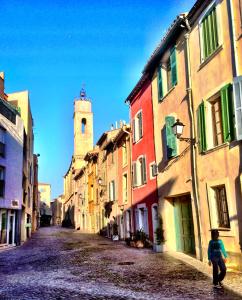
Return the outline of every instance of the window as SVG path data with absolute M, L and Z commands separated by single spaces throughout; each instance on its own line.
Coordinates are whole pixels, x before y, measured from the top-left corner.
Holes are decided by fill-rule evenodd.
M 171 116 L 167 116 L 166 118 L 165 116 L 166 135 L 166 145 L 167 159 L 169 159 L 176 156 L 177 154 L 177 142 L 176 137 L 173 132 L 172 127 L 172 126 L 175 122 L 175 117 Z
M 2 127 L 0 127 L 0 156 L 5 157 L 5 138 L 6 130 Z
M 0 197 L 4 197 L 5 191 L 5 167 L 1 166 L 0 167 Z
M 136 230 L 142 230 L 147 234 L 149 234 L 148 221 L 148 210 L 147 208 L 142 206 L 143 207 L 137 207 L 139 208 L 135 209 L 135 224 Z
M 200 23 L 200 28 L 201 48 L 201 53 L 202 61 L 203 61 L 208 57 L 218 48 L 219 44 L 218 28 L 218 24 L 217 19 L 218 19 L 217 12 L 217 6 L 213 5 L 208 11 L 202 19 Z
M 123 177 L 123 203 L 126 203 L 128 199 L 128 188 L 127 183 L 128 185 L 127 178 L 127 174 L 124 174 Z
M 137 142 L 138 141 L 142 138 L 143 134 L 143 126 L 142 115 L 142 111 L 139 111 L 136 115 L 134 119 L 133 120 L 133 129 L 132 127 L 133 133 L 133 142 Z
M 235 135 L 233 106 L 232 97 L 232 85 L 228 84 L 220 90 L 220 92 L 209 99 L 205 102 L 201 103 L 198 108 L 198 123 L 199 141 L 200 153 L 205 151 L 221 144 L 225 142 L 229 142 L 234 140 Z
M 82 134 L 86 133 L 86 120 L 84 117 L 81 122 L 81 132 Z
M 146 182 L 147 184 L 147 179 L 146 164 L 146 160 L 145 156 L 140 156 L 137 161 L 133 162 L 133 187 L 144 185 Z
M 234 97 L 233 96 L 234 102 L 235 118 L 236 136 L 237 140 L 242 140 L 242 76 L 240 76 L 234 79 L 233 87 Z
M 218 226 L 221 228 L 230 228 L 230 224 L 229 217 L 227 201 L 225 185 L 223 185 L 219 186 L 213 187 L 214 193 L 215 191 L 215 195 L 217 210 L 217 214 Z
M 123 166 L 127 164 L 127 146 L 126 141 L 125 141 L 122 146 L 122 152 Z
M 174 47 L 170 49 L 170 51 L 165 54 L 162 60 L 160 67 L 158 68 L 158 72 L 157 76 L 158 80 L 158 100 L 161 101 L 162 99 L 170 90 L 173 87 L 177 84 L 177 71 L 176 52 L 176 48 Z
M 158 167 L 156 163 L 151 163 L 150 166 L 150 179 L 154 179 L 158 174 Z
M 115 182 L 113 179 L 110 183 L 109 181 L 109 200 L 111 201 L 115 201 Z
M 211 110 L 212 127 L 213 145 L 214 146 L 216 146 L 221 144 L 225 141 L 223 140 L 222 125 L 221 106 L 221 101 L 220 96 L 214 100 L 210 102 Z

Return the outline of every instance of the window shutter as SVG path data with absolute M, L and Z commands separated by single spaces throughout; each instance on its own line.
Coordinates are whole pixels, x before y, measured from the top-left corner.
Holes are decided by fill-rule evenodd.
M 148 219 L 148 209 L 146 208 L 144 208 L 144 231 L 148 236 L 149 234 Z
M 170 54 L 170 58 L 171 72 L 171 76 L 172 86 L 175 86 L 177 83 L 177 70 L 176 53 L 176 49 L 174 46 L 171 50 Z
M 232 93 L 232 85 L 228 84 L 220 90 L 221 100 L 222 119 L 223 133 L 224 142 L 229 142 L 233 140 L 234 138 L 234 124 L 233 117 L 234 119 L 233 112 Z
M 137 185 L 137 173 L 136 166 L 136 162 L 133 162 L 133 166 L 132 164 L 133 170 L 133 187 L 136 187 Z
M 237 140 L 242 140 L 242 76 L 240 76 L 234 79 L 233 88 L 233 92 L 234 98 L 233 96 L 235 113 L 235 118 L 236 132 Z
M 136 142 L 136 138 L 135 129 L 135 117 L 133 120 L 133 128 L 132 129 L 133 133 L 132 131 L 133 135 L 133 142 Z
M 109 182 L 109 200 L 111 201 L 112 200 L 111 197 L 112 197 L 111 194 L 111 182 Z
M 116 198 L 115 195 L 116 197 L 115 192 L 116 192 L 115 189 L 115 181 L 112 181 L 113 185 L 113 199 L 111 200 L 115 201 L 116 199 Z
M 146 166 L 146 160 L 145 156 L 143 157 L 142 158 L 142 184 L 147 183 L 147 179 Z
M 166 129 L 166 136 L 167 154 L 167 158 L 171 158 L 177 155 L 177 144 L 176 137 L 173 132 L 172 127 L 172 126 L 175 122 L 175 117 L 171 116 L 167 116 L 165 119 Z
M 203 59 L 204 59 L 209 56 L 209 55 L 215 51 L 219 44 L 218 37 L 217 21 L 216 12 L 216 6 L 214 6 L 210 11 L 204 18 L 202 22 L 202 30 L 203 50 Z
M 139 115 L 138 119 L 139 121 L 139 140 L 143 135 L 143 130 L 142 123 L 143 125 L 142 120 L 142 112 L 140 112 Z
M 162 78 L 162 69 L 160 65 L 158 68 L 157 76 L 158 88 L 158 101 L 162 101 L 161 100 L 163 97 L 163 93 Z
M 139 230 L 140 229 L 139 224 L 139 213 L 138 209 L 135 209 L 135 226 L 136 230 Z
M 206 134 L 205 117 L 205 109 L 204 102 L 203 102 L 199 105 L 198 110 L 198 122 L 199 140 L 199 145 L 200 153 L 206 151 L 207 147 L 206 140 Z

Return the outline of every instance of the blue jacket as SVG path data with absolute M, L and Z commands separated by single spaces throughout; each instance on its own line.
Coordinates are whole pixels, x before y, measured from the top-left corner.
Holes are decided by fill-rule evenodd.
M 222 253 L 225 258 L 228 256 L 227 254 L 222 240 L 218 239 L 219 240 L 210 240 L 208 248 L 208 260 L 210 260 L 215 257 L 221 257 L 222 255 Z

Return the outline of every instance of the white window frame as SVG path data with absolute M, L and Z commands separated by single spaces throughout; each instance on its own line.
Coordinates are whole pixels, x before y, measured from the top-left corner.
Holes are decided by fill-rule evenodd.
M 209 150 L 218 147 L 223 144 L 226 142 L 224 142 L 218 145 L 214 145 L 214 134 L 213 127 L 212 112 L 211 110 L 212 106 L 210 102 L 211 102 L 219 97 L 220 97 L 220 110 L 221 108 L 221 99 L 220 90 L 218 90 L 215 94 L 204 101 L 205 105 L 205 116 L 206 128 L 207 146 L 207 150 Z M 222 111 L 221 113 L 221 123 L 223 127 L 222 118 Z
M 229 186 L 229 180 L 226 178 L 222 179 L 213 181 L 210 181 L 206 183 L 207 188 L 208 202 L 209 211 L 210 223 L 211 229 L 217 229 L 219 226 L 218 213 L 217 208 L 216 197 L 214 188 L 218 186 L 224 185 L 225 186 L 227 202 L 228 212 L 230 223 L 230 228 L 218 228 L 224 230 L 232 235 L 234 230 L 234 223 L 232 219 L 231 221 L 231 216 L 235 215 L 236 214 L 234 208 L 233 210 L 232 203 L 228 200 L 231 198 L 231 194 Z
M 123 172 L 122 179 L 122 188 L 123 198 L 122 196 L 123 200 L 123 204 L 126 204 L 128 201 L 128 174 L 126 171 L 124 174 Z M 125 193 L 124 184 L 124 178 L 126 175 L 126 191 Z M 125 196 L 126 193 L 126 198 Z
M 158 174 L 155 176 L 152 175 L 152 167 L 153 165 L 157 165 L 155 161 L 154 161 L 149 164 L 149 168 L 150 176 L 149 175 L 150 180 L 151 180 L 155 179 Z M 158 165 L 157 167 L 157 174 L 158 172 Z
M 115 180 L 111 180 L 109 183 L 110 187 L 109 188 L 109 200 L 111 201 L 115 201 L 116 196 L 115 185 Z
M 133 129 L 133 143 L 137 143 L 138 142 L 142 139 L 143 135 L 143 123 L 144 125 L 143 118 L 143 112 L 141 108 L 135 115 L 133 119 L 133 123 L 132 121 L 133 126 L 132 131 Z M 140 129 L 142 129 L 142 133 L 141 137 L 140 135 L 139 119 L 138 116 L 140 113 L 142 117 L 142 126 L 141 124 L 142 128 Z
M 123 166 L 126 166 L 128 161 L 128 154 L 127 147 L 127 143 L 126 138 L 122 144 L 122 160 Z
M 242 76 L 237 76 L 239 77 L 234 78 L 233 85 L 233 96 L 235 115 L 235 119 L 236 135 L 236 139 L 238 140 L 242 140 Z M 240 112 L 241 128 L 238 127 L 239 121 L 239 115 L 238 117 L 239 112 L 237 111 L 241 111 Z
M 200 59 L 201 63 L 202 63 L 207 60 L 210 56 L 204 58 L 203 48 L 204 50 L 203 43 L 202 24 L 204 18 L 211 9 L 215 6 L 216 6 L 216 14 L 217 28 L 218 40 L 219 48 L 223 43 L 222 35 L 221 33 L 223 32 L 223 28 L 221 20 L 221 15 L 220 0 L 213 0 L 207 7 L 201 15 L 198 22 L 199 35 L 200 45 Z

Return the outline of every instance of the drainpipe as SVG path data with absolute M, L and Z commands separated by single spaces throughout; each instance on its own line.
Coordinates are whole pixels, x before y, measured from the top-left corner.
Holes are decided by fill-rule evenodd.
M 232 67 L 233 77 L 237 77 L 238 75 L 238 55 L 236 45 L 235 29 L 234 26 L 235 23 L 233 9 L 232 0 L 228 0 L 227 3 L 228 12 L 229 24 L 229 28 L 231 44 L 231 49 Z
M 191 123 L 191 127 L 190 131 L 192 143 L 191 141 L 191 160 L 192 166 L 191 164 L 192 181 L 193 193 L 193 197 L 196 213 L 196 218 L 198 234 L 199 252 L 199 258 L 202 262 L 203 258 L 202 244 L 201 227 L 201 214 L 199 197 L 198 186 L 197 162 L 197 152 L 196 148 L 197 146 L 196 139 L 195 124 L 194 119 L 195 119 L 193 98 L 192 91 L 192 84 L 190 64 L 190 55 L 189 40 L 190 36 L 191 28 L 186 17 L 185 20 L 185 24 L 187 29 L 187 33 L 185 35 L 186 50 L 185 53 L 186 57 L 187 73 L 188 84 L 187 89 L 188 100 L 189 112 Z
M 133 180 L 132 163 L 132 125 L 131 110 L 131 106 L 129 102 L 129 114 L 130 128 L 130 132 L 129 132 L 125 130 L 123 131 L 126 132 L 129 136 L 129 144 L 130 150 L 129 148 L 130 157 L 129 162 L 130 160 L 130 175 L 131 173 L 130 180 L 130 192 L 131 190 L 130 197 L 131 207 L 130 211 L 131 215 L 131 221 L 130 228 L 132 232 L 132 230 L 133 228 L 135 232 L 133 216 L 133 207 L 132 209 L 133 203 Z M 131 232 L 130 233 L 130 238 L 131 236 Z

